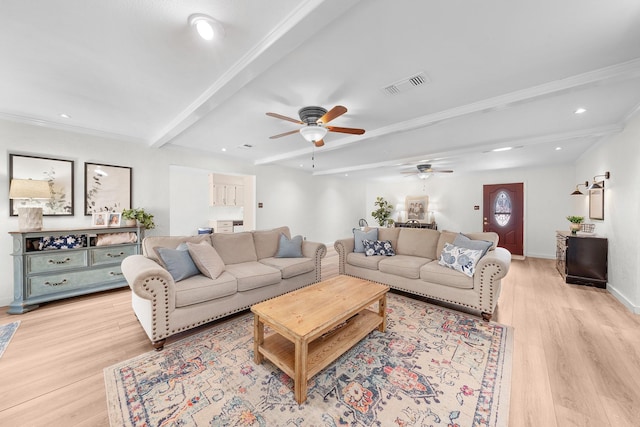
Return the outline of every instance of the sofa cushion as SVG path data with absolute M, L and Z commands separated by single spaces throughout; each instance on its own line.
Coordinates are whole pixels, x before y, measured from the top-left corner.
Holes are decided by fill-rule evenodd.
M 470 277 L 474 274 L 476 265 L 482 254 L 482 250 L 469 249 L 456 246 L 447 243 L 443 249 L 439 262 L 440 265 L 451 268 L 465 274 Z
M 378 230 L 379 229 L 375 228 L 365 231 L 358 229 L 353 229 L 354 237 L 354 252 L 359 253 L 364 253 L 364 249 L 363 242 L 364 239 L 373 240 L 378 240 Z
M 438 261 L 433 261 L 424 265 L 420 269 L 420 277 L 423 281 L 431 283 L 453 287 L 463 289 L 473 289 L 473 278 L 450 268 L 439 265 Z
M 407 255 L 425 258 L 432 260 L 437 259 L 437 244 L 440 237 L 440 231 L 429 229 L 405 228 L 401 228 L 398 236 L 398 240 L 396 248 L 396 254 L 401 255 Z
M 441 231 L 436 250 L 437 256 L 433 259 L 439 260 L 440 257 L 445 244 L 450 243 L 448 244 L 453 244 L 453 242 L 459 233 L 445 230 Z
M 271 257 L 269 258 L 261 259 L 259 262 L 269 266 L 280 270 L 282 279 L 286 279 L 310 272 L 315 270 L 315 265 L 314 260 L 310 258 L 281 258 Z
M 411 279 L 418 279 L 420 276 L 420 268 L 425 264 L 432 261 L 432 259 L 407 255 L 397 255 L 393 257 L 384 257 L 378 264 L 378 269 L 382 272 L 392 274 Z
M 355 266 L 369 269 L 374 270 L 378 270 L 378 265 L 380 261 L 387 257 L 383 256 L 367 256 L 363 253 L 358 253 L 352 252 L 347 254 L 346 259 L 346 263 Z
M 289 238 L 285 235 L 281 234 L 279 239 L 278 250 L 275 256 L 277 258 L 299 258 L 303 257 L 302 252 L 302 245 L 303 239 L 301 235 L 299 235 Z
M 291 237 L 290 232 L 288 227 L 284 226 L 270 230 L 257 230 L 252 232 L 257 257 L 259 260 L 265 258 L 274 257 L 278 249 L 280 235 L 283 234 L 289 238 Z
M 391 242 L 394 252 L 397 248 L 397 244 L 399 233 L 402 228 L 390 227 L 382 227 L 378 229 L 378 235 L 377 239 L 381 241 L 387 240 Z
M 186 243 L 182 243 L 175 249 L 159 247 L 154 248 L 165 267 L 171 275 L 175 282 L 181 281 L 195 275 L 200 275 L 200 271 L 193 261 L 189 253 Z
M 231 274 L 224 272 L 216 279 L 211 279 L 203 275 L 198 275 L 182 280 L 176 288 L 175 299 L 175 307 L 183 307 L 235 294 L 237 291 L 237 281 Z
M 245 291 L 279 283 L 281 281 L 282 275 L 280 270 L 256 261 L 252 261 L 234 264 L 226 264 L 226 271 L 235 277 L 237 281 L 237 287 L 238 291 Z
M 256 251 L 253 237 L 251 232 L 241 232 L 239 233 L 214 233 L 211 238 L 213 247 L 215 248 L 227 267 L 231 264 L 235 264 L 248 262 L 257 261 Z
M 390 240 L 382 241 L 379 240 L 373 241 L 365 239 L 364 238 L 363 243 L 365 250 L 365 255 L 368 256 L 382 255 L 385 256 L 394 256 L 395 253 Z
M 484 256 L 489 249 L 493 244 L 493 241 L 481 240 L 477 240 L 471 239 L 467 236 L 462 233 L 459 233 L 452 244 L 455 246 L 461 247 L 469 249 L 479 250 L 483 251 L 481 256 Z
M 215 279 L 221 275 L 225 268 L 224 262 L 215 249 L 208 242 L 202 242 L 197 244 L 189 242 L 186 244 L 192 259 L 202 274 L 212 279 Z

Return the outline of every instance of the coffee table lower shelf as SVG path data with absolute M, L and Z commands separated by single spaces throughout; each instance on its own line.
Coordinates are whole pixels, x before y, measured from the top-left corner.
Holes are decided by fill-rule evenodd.
M 311 378 L 343 354 L 384 322 L 384 318 L 377 313 L 365 309 L 348 320 L 346 324 L 337 329 L 315 339 L 308 344 L 307 355 L 307 365 L 305 381 Z M 290 377 L 295 379 L 295 344 L 278 333 L 273 333 L 264 338 L 263 344 L 259 346 L 258 351 Z

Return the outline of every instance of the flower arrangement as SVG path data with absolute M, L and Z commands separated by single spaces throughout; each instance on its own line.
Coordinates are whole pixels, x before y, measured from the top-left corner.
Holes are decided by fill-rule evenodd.
M 151 229 L 155 228 L 154 215 L 146 212 L 143 208 L 138 208 L 134 209 L 124 209 L 122 212 L 122 219 L 137 220 L 145 229 Z
M 566 219 L 570 222 L 574 224 L 580 224 L 584 221 L 584 217 L 582 216 L 567 216 Z

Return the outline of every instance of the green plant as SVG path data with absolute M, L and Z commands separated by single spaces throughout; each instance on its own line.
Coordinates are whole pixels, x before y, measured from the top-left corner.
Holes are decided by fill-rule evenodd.
M 584 221 L 584 217 L 582 216 L 567 216 L 566 219 L 570 222 L 576 224 L 580 224 Z
M 391 225 L 395 222 L 390 217 L 391 213 L 393 210 L 393 206 L 389 202 L 385 200 L 381 197 L 377 197 L 373 205 L 377 207 L 377 209 L 371 212 L 372 217 L 377 221 L 380 226 Z
M 137 208 L 135 209 L 124 209 L 122 212 L 122 218 L 125 219 L 137 220 L 143 226 L 147 229 L 151 229 L 155 228 L 154 215 L 146 212 L 143 208 Z

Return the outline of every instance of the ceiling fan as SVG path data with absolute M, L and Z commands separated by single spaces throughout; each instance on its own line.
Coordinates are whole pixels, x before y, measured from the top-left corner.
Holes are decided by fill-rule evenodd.
M 327 132 L 335 132 L 360 135 L 365 133 L 365 129 L 350 128 L 331 126 L 327 126 L 327 123 L 347 112 L 347 108 L 339 105 L 328 111 L 324 108 L 316 106 L 309 106 L 301 108 L 298 112 L 300 120 L 267 111 L 266 115 L 276 118 L 304 125 L 302 128 L 271 136 L 270 139 L 275 139 L 299 132 L 306 140 L 313 143 L 316 147 L 320 147 L 324 145 L 323 139 Z
M 427 176 L 428 174 L 437 173 L 453 173 L 453 170 L 441 169 L 434 169 L 431 164 L 425 164 L 419 164 L 415 166 L 417 170 L 413 171 L 402 172 L 403 174 L 410 175 L 418 175 L 422 178 Z

